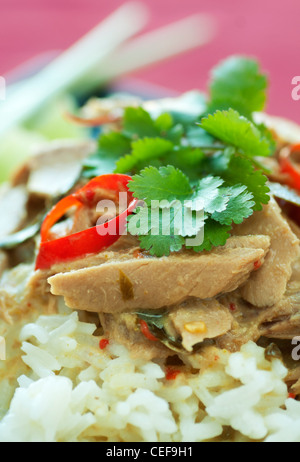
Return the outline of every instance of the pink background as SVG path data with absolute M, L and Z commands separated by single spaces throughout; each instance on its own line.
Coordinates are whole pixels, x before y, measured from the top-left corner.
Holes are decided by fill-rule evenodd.
M 233 53 L 241 53 L 259 57 L 263 67 L 269 74 L 271 82 L 268 110 L 274 114 L 292 118 L 300 123 L 300 101 L 293 101 L 291 96 L 292 86 L 292 77 L 300 75 L 299 45 L 300 41 L 300 0 L 246 0 L 141 0 L 149 6 L 152 15 L 148 30 L 196 12 L 211 12 L 217 20 L 218 30 L 216 38 L 204 48 L 193 51 L 172 60 L 138 73 L 135 76 L 148 82 L 164 86 L 174 90 L 183 91 L 195 88 L 206 89 L 209 69 L 221 59 Z M 61 50 L 69 46 L 116 7 L 124 2 L 120 0 L 0 0 L 1 25 L 0 30 L 0 75 L 4 75 L 16 66 L 44 51 Z

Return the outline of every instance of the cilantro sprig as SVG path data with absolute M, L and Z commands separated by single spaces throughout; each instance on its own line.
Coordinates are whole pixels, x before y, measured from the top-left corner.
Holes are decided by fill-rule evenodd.
M 267 127 L 255 124 L 253 112 L 262 110 L 266 100 L 267 77 L 262 74 L 256 61 L 242 57 L 234 56 L 223 62 L 213 70 L 207 99 L 200 94 L 193 92 L 174 100 L 165 100 L 148 111 L 141 107 L 130 107 L 125 110 L 120 131 L 105 133 L 100 136 L 97 153 L 85 161 L 83 172 L 87 178 L 110 172 L 131 174 L 132 178 L 129 188 L 136 198 L 145 201 L 146 207 L 140 207 L 129 219 L 128 230 L 139 237 L 141 247 L 152 255 L 161 256 L 181 250 L 184 246 L 198 252 L 225 244 L 233 224 L 240 224 L 270 200 L 266 174 L 260 166 L 259 158 L 272 155 L 276 145 Z M 204 238 L 200 244 L 196 239 L 204 230 Z M 192 245 L 190 237 L 196 242 Z
M 207 109 L 209 113 L 213 113 L 217 110 L 227 110 L 230 108 L 234 109 L 249 119 L 252 119 L 252 112 L 263 110 L 266 101 L 267 77 L 260 72 L 259 66 L 256 60 L 251 59 L 239 56 L 232 56 L 213 69 L 211 81 L 209 86 L 210 96 L 210 100 Z
M 196 243 L 197 234 L 203 231 L 204 222 L 209 221 L 210 225 L 217 223 L 220 234 L 225 234 L 226 238 L 220 241 L 225 244 L 232 223 L 239 224 L 246 218 L 252 215 L 254 205 L 253 196 L 244 185 L 225 186 L 225 181 L 218 177 L 208 176 L 191 184 L 186 176 L 179 170 L 172 166 L 158 168 L 152 167 L 144 169 L 139 175 L 135 175 L 129 185 L 129 189 L 135 196 L 145 201 L 146 205 L 151 207 L 139 208 L 129 222 L 129 231 L 140 237 L 141 245 L 152 255 L 160 256 L 169 254 L 175 246 L 178 252 L 186 243 L 186 237 L 193 238 Z M 214 228 L 211 235 L 206 236 L 205 242 L 187 247 L 198 251 L 211 249 L 215 241 Z M 163 219 L 167 209 L 169 214 L 167 223 L 169 228 L 165 234 Z M 209 226 L 205 234 L 211 232 Z M 133 223 L 141 225 L 133 227 Z

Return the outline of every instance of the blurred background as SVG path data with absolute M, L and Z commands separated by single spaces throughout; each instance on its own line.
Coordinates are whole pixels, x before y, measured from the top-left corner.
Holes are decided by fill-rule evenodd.
M 299 51 L 300 35 L 299 19 L 300 15 L 300 0 L 287 0 L 280 2 L 269 0 L 212 0 L 208 2 L 203 0 L 141 0 L 149 9 L 149 21 L 144 30 L 151 30 L 197 12 L 209 13 L 215 18 L 217 27 L 216 34 L 212 41 L 202 48 L 196 49 L 162 63 L 134 73 L 133 76 L 141 80 L 180 92 L 196 88 L 203 90 L 206 86 L 209 70 L 221 59 L 233 53 L 241 53 L 258 57 L 264 69 L 269 73 L 271 82 L 268 110 L 274 114 L 288 117 L 300 122 L 300 102 L 293 101 L 291 97 L 291 81 L 293 76 L 300 75 Z M 21 64 L 43 53 L 59 51 L 67 48 L 125 1 L 119 0 L 0 0 L 1 12 L 0 44 L 1 50 L 0 75 L 4 75 Z
M 157 97 L 176 94 L 195 89 L 206 91 L 210 70 L 221 60 L 232 54 L 241 54 L 258 58 L 262 68 L 269 75 L 270 85 L 267 112 L 292 119 L 300 124 L 300 102 L 292 99 L 292 78 L 300 74 L 299 50 L 300 36 L 300 0 L 286 0 L 280 3 L 269 0 L 209 0 L 143 0 L 134 3 L 123 11 L 125 0 L 0 0 L 1 10 L 0 49 L 0 76 L 4 76 L 9 84 L 5 103 L 0 102 L 0 181 L 6 179 L 11 170 L 26 157 L 34 142 L 67 136 L 76 137 L 84 135 L 83 129 L 61 120 L 62 108 L 57 104 L 37 114 L 37 109 L 42 110 L 42 103 L 56 101 L 57 96 L 75 82 L 76 98 L 78 103 L 78 91 L 84 88 L 92 94 L 101 88 L 117 84 L 119 88 L 135 92 L 148 97 Z M 20 79 L 34 76 L 54 59 L 87 34 L 113 13 L 109 28 L 100 26 L 95 38 L 88 38 L 92 53 L 87 52 L 86 43 L 71 53 L 68 61 L 58 62 L 44 74 L 20 87 Z M 123 43 L 127 43 L 129 38 L 133 44 L 117 54 L 112 53 Z M 74 101 L 66 100 L 63 107 L 73 111 Z M 98 54 L 99 62 L 94 70 L 95 58 Z M 121 12 L 114 15 L 121 6 Z

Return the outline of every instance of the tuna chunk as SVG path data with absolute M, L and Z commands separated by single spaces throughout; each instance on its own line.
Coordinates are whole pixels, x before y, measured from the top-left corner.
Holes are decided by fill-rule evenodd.
M 241 293 L 244 299 L 250 303 L 258 307 L 264 307 L 271 306 L 280 301 L 283 296 L 292 273 L 292 265 L 299 255 L 299 240 L 292 231 L 288 223 L 283 217 L 279 207 L 273 198 L 270 203 L 263 208 L 263 211 L 257 212 L 243 223 L 235 227 L 234 232 L 235 235 L 247 235 L 255 233 L 268 235 L 271 239 L 271 246 L 263 265 L 258 271 L 253 273 L 243 288 Z
M 289 371 L 286 381 L 290 386 L 290 390 L 296 395 L 300 395 L 300 366 L 297 367 Z
M 157 258 L 141 255 L 142 258 L 132 258 L 120 260 L 114 260 L 97 266 L 55 275 L 48 280 L 53 294 L 64 296 L 66 304 L 73 309 L 110 313 L 131 311 L 137 309 L 155 309 L 180 303 L 191 296 L 203 299 L 211 298 L 219 294 L 232 291 L 244 283 L 255 268 L 255 263 L 263 260 L 268 250 L 269 244 L 268 238 L 258 237 L 257 248 L 239 246 L 236 237 L 229 241 L 228 246 L 216 249 L 211 252 L 198 253 L 191 251 L 186 251 L 172 254 L 168 257 Z M 241 242 L 245 243 L 246 239 L 242 237 Z M 229 248 L 234 241 L 234 248 Z
M 241 298 L 241 288 L 233 293 L 221 297 L 220 302 L 231 309 L 234 319 L 231 330 L 224 335 L 217 339 L 217 345 L 221 348 L 225 348 L 231 351 L 238 351 L 242 345 L 246 343 L 250 340 L 256 342 L 262 337 L 284 339 L 291 339 L 299 335 L 300 329 L 300 280 L 298 279 L 297 284 L 294 282 L 289 282 L 286 293 L 282 299 L 271 307 L 262 310 L 249 304 Z
M 203 301 L 193 298 L 191 298 L 179 305 L 170 307 L 169 311 L 163 310 L 154 312 L 154 319 L 161 315 L 160 322 L 163 327 L 163 329 L 157 333 L 157 341 L 147 339 L 142 333 L 139 324 L 139 316 L 135 313 L 123 313 L 116 315 L 101 313 L 100 318 L 105 335 L 127 346 L 133 356 L 149 360 L 156 358 L 171 356 L 177 353 L 183 358 L 189 353 L 193 351 L 193 346 L 201 343 L 206 339 L 212 339 L 222 335 L 229 331 L 231 327 L 233 319 L 230 311 L 215 300 Z
M 217 300 L 202 301 L 197 299 L 190 299 L 178 308 L 173 310 L 170 314 L 170 318 L 173 323 L 176 330 L 180 335 L 182 339 L 182 346 L 189 352 L 193 352 L 193 346 L 202 342 L 206 339 L 212 339 L 225 334 L 231 329 L 233 318 L 228 308 L 226 308 L 220 304 Z
M 95 144 L 91 141 L 58 141 L 48 144 L 41 148 L 29 161 L 27 167 L 29 171 L 29 176 L 27 186 L 29 193 L 45 197 L 58 196 L 64 194 L 70 190 L 79 177 L 82 166 L 82 160 L 95 151 Z
M 105 314 L 101 313 L 100 318 L 101 324 L 104 330 L 105 335 L 111 339 L 126 346 L 130 352 L 132 357 L 150 361 L 156 358 L 165 358 L 175 354 L 160 342 L 147 339 L 140 330 L 138 316 L 133 313 L 123 313 L 116 316 L 109 314 Z
M 28 195 L 26 190 L 24 186 L 20 186 L 13 188 L 7 186 L 1 187 L 0 196 L 0 215 L 1 219 L 0 226 L 0 239 L 9 235 L 21 229 L 26 219 L 27 215 L 27 207 Z

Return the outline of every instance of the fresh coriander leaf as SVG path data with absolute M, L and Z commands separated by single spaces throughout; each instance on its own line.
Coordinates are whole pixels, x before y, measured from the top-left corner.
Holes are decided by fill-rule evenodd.
M 210 214 L 218 210 L 223 210 L 228 200 L 227 198 L 220 195 L 220 186 L 223 186 L 224 180 L 219 177 L 208 176 L 199 181 L 195 192 L 193 195 L 192 200 L 201 199 L 203 202 L 205 212 Z
M 176 210 L 172 209 L 169 210 L 157 208 L 141 207 L 132 215 L 128 219 L 128 230 L 130 233 L 139 237 L 141 248 L 149 251 L 150 255 L 154 255 L 158 257 L 167 256 L 172 252 L 180 251 L 185 242 L 184 237 L 174 233 L 176 214 Z
M 154 118 L 163 113 L 169 113 L 172 117 L 174 124 L 180 124 L 185 127 L 199 120 L 200 116 L 206 111 L 206 96 L 198 91 L 191 91 L 186 93 L 185 93 L 177 98 L 165 98 L 154 102 L 147 105 L 147 109 Z
M 197 235 L 204 226 L 204 216 L 203 211 L 197 212 L 188 209 L 184 204 L 179 201 L 175 201 L 167 207 L 161 208 L 157 206 L 143 207 L 138 208 L 135 213 L 128 218 L 128 223 L 127 228 L 130 233 L 139 237 L 142 247 L 147 250 L 153 255 L 160 256 L 167 255 L 171 252 L 180 250 L 185 243 L 185 238 Z
M 228 197 L 228 202 L 225 208 L 221 211 L 216 211 L 211 215 L 214 220 L 217 221 L 223 225 L 231 225 L 232 223 L 239 224 L 243 222 L 243 220 L 247 218 L 253 214 L 253 208 L 255 205 L 252 194 L 248 192 L 246 186 L 242 185 L 238 185 L 230 187 L 221 189 L 220 194 L 223 196 Z
M 162 226 L 162 234 L 166 235 L 179 235 L 185 237 L 191 237 L 197 235 L 204 225 L 204 214 L 203 207 L 192 211 L 192 208 L 187 206 L 187 201 L 182 202 L 178 200 L 174 200 L 176 201 L 171 202 L 168 207 L 164 207 L 161 212 Z
M 273 134 L 269 128 L 266 125 L 262 124 L 256 124 L 256 126 L 259 130 L 265 139 L 267 139 L 269 143 L 270 149 L 270 153 L 271 157 L 275 152 L 276 148 L 276 142 L 274 138 Z
M 139 236 L 140 244 L 142 249 L 149 251 L 150 255 L 158 257 L 169 256 L 171 252 L 177 252 L 181 250 L 184 245 L 185 241 L 184 237 L 176 235 L 164 236 L 157 236 L 147 235 L 145 236 Z
M 113 158 L 101 158 L 96 154 L 95 154 L 84 161 L 83 165 L 82 176 L 85 178 L 94 178 L 94 177 L 113 172 L 115 167 L 115 162 Z
M 138 207 L 132 214 L 127 217 L 127 229 L 130 234 L 136 236 L 143 235 L 147 235 L 151 229 L 151 215 L 149 215 L 149 210 L 147 206 L 142 207 Z M 154 231 L 157 236 L 159 233 L 159 229 Z M 155 223 L 159 225 L 159 219 Z
M 174 131 L 174 123 L 171 114 L 167 113 L 163 113 L 158 116 L 156 120 L 144 109 L 140 107 L 136 108 L 130 107 L 125 110 L 123 121 L 123 134 L 127 137 L 134 139 L 149 137 L 160 137 L 173 138 L 177 135 Z
M 225 110 L 232 108 L 249 118 L 253 112 L 263 110 L 266 100 L 267 77 L 260 72 L 259 65 L 257 61 L 239 56 L 232 56 L 213 69 L 212 73 L 212 77 L 210 85 L 210 102 L 208 106 L 208 112 L 214 112 L 218 109 Z
M 177 200 L 183 201 L 191 196 L 193 192 L 188 179 L 184 173 L 173 166 L 168 166 L 166 167 L 160 167 L 159 169 L 152 167 L 145 168 L 139 175 L 134 175 L 132 180 L 129 184 L 129 190 L 133 193 L 136 198 L 147 201 L 145 202 L 150 205 L 153 200 L 161 201 L 162 200 L 166 200 L 170 202 Z
M 126 173 L 135 172 L 139 171 L 148 165 L 153 163 L 154 160 L 157 160 L 165 156 L 172 151 L 173 147 L 173 143 L 169 141 L 162 138 L 145 138 L 132 142 L 132 150 L 131 154 L 120 158 L 116 164 L 116 173 Z
M 202 119 L 201 127 L 216 138 L 228 144 L 233 146 L 240 152 L 246 156 L 252 158 L 256 156 L 269 156 L 271 153 L 271 148 L 269 140 L 261 134 L 258 128 L 251 122 L 234 110 L 230 109 L 227 111 L 218 111 L 214 114 Z
M 162 134 L 168 131 L 172 128 L 173 124 L 173 120 L 171 115 L 168 113 L 163 113 L 155 120 L 154 124 L 158 131 L 158 133 L 162 133 Z
M 226 242 L 230 235 L 231 226 L 222 224 L 217 222 L 210 218 L 205 221 L 204 230 L 204 238 L 203 242 L 200 246 L 188 247 L 188 248 L 192 249 L 197 252 L 201 252 L 205 250 L 210 251 L 214 247 L 222 246 L 226 244 Z
M 262 204 L 266 204 L 270 201 L 270 196 L 269 194 L 270 190 L 267 185 L 267 178 L 260 169 L 255 169 L 250 160 L 234 154 L 230 160 L 227 168 L 220 175 L 224 180 L 226 185 L 234 186 L 241 183 L 246 186 L 248 191 L 253 195 L 253 199 L 255 203 L 253 210 L 256 211 L 262 210 Z
M 184 129 L 183 125 L 179 124 L 177 124 L 173 126 L 168 130 L 164 133 L 164 137 L 174 143 L 174 145 L 179 145 L 181 142 L 182 138 L 184 134 Z
M 122 156 L 131 151 L 131 141 L 123 135 L 117 132 L 111 132 L 106 134 L 101 135 L 99 139 L 97 152 L 85 160 L 83 164 L 83 176 L 91 178 L 102 174 L 111 173 L 114 171 L 116 165 L 116 161 Z
M 99 147 L 99 151 L 104 154 L 109 155 L 116 157 L 121 156 L 125 154 L 130 152 L 131 143 L 129 139 L 120 133 L 112 131 L 108 133 L 102 134 L 99 139 L 98 145 Z
M 155 137 L 159 135 L 159 131 L 156 126 L 149 113 L 140 107 L 135 108 L 131 107 L 125 109 L 123 120 L 123 134 L 128 137 L 134 139 L 148 137 Z
M 195 125 L 192 125 L 187 128 L 186 133 L 187 143 L 188 141 L 189 146 L 202 148 L 203 146 L 206 147 L 213 147 L 215 141 L 214 137 L 207 133 L 204 129 L 199 126 Z
M 197 148 L 192 148 L 188 146 L 175 146 L 173 150 L 164 159 L 164 163 L 167 164 L 172 165 L 181 170 L 191 179 L 198 179 L 201 172 L 202 164 L 205 158 L 205 154 L 201 150 Z
M 232 147 L 228 147 L 223 151 L 218 151 L 214 154 L 210 156 L 206 157 L 203 167 L 204 167 L 204 173 L 208 174 L 209 173 L 213 175 L 222 176 L 223 173 L 229 168 L 229 164 L 231 159 L 235 154 L 235 149 Z

